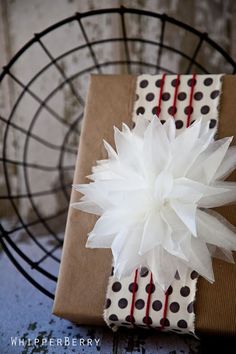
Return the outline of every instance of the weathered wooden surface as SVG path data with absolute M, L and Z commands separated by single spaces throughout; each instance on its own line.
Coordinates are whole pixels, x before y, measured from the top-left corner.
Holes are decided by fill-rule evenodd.
M 30 285 L 12 266 L 8 259 L 0 253 L 0 281 L 1 285 L 0 296 L 1 311 L 0 312 L 0 354 L 29 354 L 34 353 L 51 354 L 55 353 L 60 354 L 78 353 L 95 354 L 95 353 L 108 354 L 114 353 L 118 354 L 133 353 L 152 354 L 156 353 L 161 354 L 196 354 L 199 347 L 199 342 L 193 338 L 174 335 L 160 335 L 152 334 L 148 331 L 134 332 L 123 332 L 119 333 L 114 336 L 108 328 L 96 327 L 85 327 L 75 325 L 65 320 L 59 319 L 51 314 L 52 301 L 47 298 Z M 47 341 L 44 345 L 41 341 L 38 346 L 31 342 L 22 347 L 17 340 L 18 346 L 11 345 L 11 337 L 28 341 L 29 339 L 33 340 L 37 338 Z M 64 341 L 62 346 L 56 344 L 57 339 Z M 99 339 L 99 344 L 96 348 L 94 339 Z M 76 339 L 76 346 L 72 346 L 72 339 Z M 48 342 L 50 338 L 54 341 L 52 346 Z M 88 339 L 92 341 L 92 346 L 89 345 Z

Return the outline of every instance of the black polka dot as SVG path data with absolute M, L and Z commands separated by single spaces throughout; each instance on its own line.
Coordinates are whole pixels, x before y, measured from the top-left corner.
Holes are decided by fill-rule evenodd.
M 139 95 L 137 93 L 135 98 L 136 102 L 139 98 Z
M 198 101 L 202 99 L 203 97 L 203 93 L 199 91 L 197 91 L 194 95 L 194 99 Z
M 134 121 L 132 124 L 132 129 L 134 129 L 136 125 L 136 123 Z
M 157 115 L 157 107 L 155 107 L 157 106 L 153 107 L 152 112 L 153 115 Z
M 211 78 L 206 78 L 203 83 L 204 83 L 205 86 L 209 86 L 213 83 L 213 79 Z
M 184 124 L 183 125 L 183 121 L 179 120 L 177 120 L 175 121 L 176 129 L 181 129 L 182 128 Z
M 214 90 L 213 92 L 212 90 L 210 97 L 213 99 L 217 98 L 219 95 L 220 91 L 218 90 Z
M 132 318 L 129 314 L 127 317 L 126 315 L 125 321 L 134 323 L 135 321 L 135 319 L 133 315 Z
M 178 87 L 180 84 L 180 80 L 176 78 L 175 80 L 174 78 L 171 82 L 171 85 L 174 87 L 176 87 L 178 83 Z
M 177 323 L 178 327 L 181 328 L 187 328 L 187 322 L 184 320 L 179 320 Z
M 162 94 L 162 100 L 164 101 L 168 101 L 170 98 L 170 93 L 166 92 Z
M 180 293 L 183 297 L 187 297 L 190 293 L 190 288 L 187 286 L 185 286 L 180 289 Z
M 148 93 L 146 96 L 146 100 L 149 101 L 149 102 L 153 100 L 155 96 L 154 95 L 153 93 Z
M 187 310 L 189 313 L 193 313 L 193 302 L 190 302 L 188 306 L 187 305 Z
M 121 298 L 118 302 L 118 306 L 122 309 L 127 307 L 128 303 L 127 299 L 123 298 Z
M 151 284 L 148 284 L 145 289 L 148 294 L 149 292 L 152 293 L 155 291 L 155 285 L 153 284 L 149 285 Z M 151 290 L 150 288 L 151 285 Z
M 133 288 L 136 293 L 138 289 L 138 284 L 136 283 L 131 283 L 129 286 L 129 291 L 133 293 Z
M 209 113 L 210 109 L 211 108 L 207 105 L 205 105 L 201 107 L 201 112 L 202 114 L 206 114 Z
M 186 115 L 194 113 L 193 112 L 193 107 L 191 106 L 186 106 L 184 110 L 184 112 Z
M 216 126 L 217 122 L 216 119 L 211 119 L 209 124 L 209 128 L 212 129 Z
M 163 125 L 166 121 L 164 120 L 160 120 L 160 121 Z
M 168 109 L 168 113 L 171 115 L 175 115 L 177 111 L 177 108 L 173 106 L 170 106 Z
M 180 92 L 177 97 L 179 101 L 181 101 L 185 100 L 187 96 L 185 92 Z
M 167 291 L 168 295 L 171 295 L 173 291 L 172 285 L 171 287 L 170 285 Z
M 114 274 L 114 267 L 112 267 L 111 272 L 111 276 L 115 275 Z
M 117 315 L 113 314 L 112 313 L 109 317 L 109 320 L 112 321 L 118 321 L 118 319 Z
M 112 286 L 112 290 L 115 292 L 116 292 L 120 291 L 122 287 L 121 283 L 117 281 L 118 282 L 114 282 Z
M 138 299 L 137 301 L 136 299 L 135 305 L 136 309 L 140 310 L 144 308 L 145 304 L 144 300 L 142 299 Z
M 140 83 L 140 87 L 142 88 L 146 88 L 148 85 L 148 80 L 142 80 Z
M 166 318 L 164 319 L 163 317 L 160 321 L 161 326 L 168 327 L 170 326 L 170 323 L 168 319 Z
M 111 304 L 111 300 L 108 298 L 106 299 L 105 308 L 108 309 L 109 308 Z
M 152 112 L 153 114 L 158 116 L 160 114 L 161 110 L 161 109 L 158 105 L 158 108 L 156 105 L 154 108 L 153 106 Z
M 193 84 L 195 87 L 196 83 L 196 79 L 191 79 L 193 78 L 189 79 L 187 83 L 189 87 L 192 87 Z
M 162 305 L 161 301 L 157 300 L 156 300 L 152 303 L 152 307 L 154 311 L 158 311 L 161 310 L 162 306 Z
M 191 126 L 195 121 L 196 120 L 192 120 L 190 123 Z
M 140 276 L 142 277 L 146 277 L 149 273 L 149 272 L 148 268 L 144 267 L 142 267 L 140 272 Z
M 171 312 L 175 313 L 179 311 L 180 307 L 180 306 L 177 302 L 173 302 L 170 304 L 170 308 Z
M 150 316 L 145 316 L 143 319 L 143 323 L 145 323 L 147 325 L 151 325 L 152 324 L 152 320 Z
M 180 276 L 177 270 L 175 274 L 175 279 L 178 280 L 180 280 Z
M 144 114 L 145 112 L 145 108 L 141 106 L 137 108 L 136 113 L 139 114 Z
M 163 80 L 159 79 L 155 82 L 156 87 L 161 87 L 161 83 L 162 81 Z
M 190 275 L 191 279 L 193 279 L 193 280 L 197 278 L 198 277 L 198 273 L 196 271 L 192 271 Z

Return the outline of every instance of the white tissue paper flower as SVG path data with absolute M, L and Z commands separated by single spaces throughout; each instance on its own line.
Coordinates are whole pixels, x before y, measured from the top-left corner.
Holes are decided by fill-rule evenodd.
M 97 162 L 96 166 L 92 168 L 92 175 L 88 176 L 92 183 L 73 186 L 84 195 L 79 202 L 71 205 L 80 210 L 100 216 L 90 233 L 86 246 L 90 248 L 111 248 L 114 261 L 114 274 L 119 278 L 129 276 L 133 271 L 141 266 L 149 267 L 156 281 L 165 290 L 170 286 L 177 271 L 183 280 L 191 268 L 211 282 L 214 281 L 211 256 L 217 256 L 233 263 L 232 250 L 236 250 L 236 236 L 231 225 L 218 214 L 209 212 L 208 208 L 216 207 L 236 201 L 236 183 L 223 181 L 236 166 L 236 147 L 229 147 L 233 137 L 214 141 L 215 129 L 209 129 L 209 122 L 200 119 L 177 135 L 174 119 L 169 118 L 163 126 L 155 115 L 151 121 L 139 115 L 135 127 L 132 131 L 124 123 L 121 131 L 114 127 L 116 152 L 106 141 L 103 141 L 109 158 Z

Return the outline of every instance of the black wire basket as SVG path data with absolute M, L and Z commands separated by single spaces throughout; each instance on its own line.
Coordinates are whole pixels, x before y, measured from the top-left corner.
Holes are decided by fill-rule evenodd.
M 74 168 L 78 145 L 88 79 L 90 73 L 126 73 L 137 74 L 146 73 L 155 74 L 165 72 L 171 74 L 177 72 L 188 74 L 194 72 L 202 74 L 224 72 L 231 74 L 236 72 L 236 63 L 225 51 L 205 34 L 166 15 L 135 9 L 121 7 L 78 13 L 57 23 L 38 33 L 13 57 L 0 74 L 0 90 L 7 82 L 15 94 L 8 112 L 0 112 L 0 176 L 3 180 L 0 184 L 0 212 L 2 217 L 0 227 L 0 242 L 3 249 L 20 272 L 37 288 L 53 299 L 57 277 Z M 54 52 L 53 43 L 61 38 L 61 29 L 71 37 L 75 35 L 74 46 L 69 48 L 66 40 L 61 40 L 60 53 Z M 99 31 L 99 25 L 103 26 L 104 20 L 118 25 L 117 34 Z M 31 70 L 23 70 L 20 78 L 21 66 L 25 59 L 39 63 Z M 94 22 L 94 30 L 92 34 L 88 31 L 88 22 Z M 67 103 L 63 110 L 58 106 L 65 94 L 64 98 Z M 142 31 L 138 30 L 134 32 L 134 23 L 141 24 Z M 55 72 L 59 75 L 59 80 L 46 80 L 47 76 L 53 79 Z M 176 59 L 179 63 L 177 70 L 173 64 Z M 50 83 L 49 87 L 41 87 L 46 81 Z

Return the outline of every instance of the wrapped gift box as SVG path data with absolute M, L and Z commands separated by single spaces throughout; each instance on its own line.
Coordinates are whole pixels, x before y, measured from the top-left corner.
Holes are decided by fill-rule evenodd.
M 103 314 L 108 280 L 111 273 L 112 258 L 111 251 L 107 249 L 90 249 L 85 247 L 87 236 L 97 219 L 96 216 L 79 211 L 70 207 L 68 214 L 62 258 L 53 310 L 54 314 L 80 324 L 105 325 Z M 97 160 L 107 158 L 103 144 L 103 138 L 113 145 L 113 126 L 120 128 L 123 121 L 132 128 L 132 114 L 135 98 L 136 77 L 129 75 L 92 75 L 89 88 L 74 178 L 74 184 L 87 183 L 86 177 L 91 173 L 91 167 L 95 165 Z M 200 276 L 198 279 L 195 306 L 195 326 L 197 334 L 236 335 L 236 268 L 235 264 L 228 263 L 214 258 L 213 262 L 215 281 L 212 285 Z M 223 79 L 222 94 L 220 100 L 219 122 L 218 129 L 218 137 L 232 136 L 236 137 L 236 76 L 226 75 Z M 217 209 L 231 224 L 236 225 L 236 205 L 222 207 Z M 79 200 L 81 195 L 72 189 L 71 196 L 71 203 Z M 236 172 L 230 175 L 230 180 L 236 181 Z

